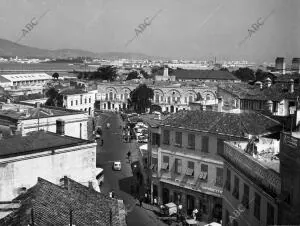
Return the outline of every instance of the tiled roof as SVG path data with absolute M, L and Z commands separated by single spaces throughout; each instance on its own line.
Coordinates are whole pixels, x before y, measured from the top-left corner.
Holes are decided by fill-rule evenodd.
M 213 80 L 240 80 L 231 73 L 226 71 L 212 70 L 176 70 L 174 74 L 176 77 L 176 79 L 194 79 Z
M 64 89 L 66 90 L 62 90 L 60 93 L 64 95 L 70 95 L 81 94 L 88 93 L 79 89 Z
M 12 156 L 17 156 L 32 153 L 40 152 L 51 149 L 56 148 L 61 148 L 69 146 L 75 146 L 91 142 L 86 140 L 81 139 L 67 136 L 62 136 L 55 133 L 48 132 L 44 131 L 34 131 L 36 132 L 31 132 L 26 135 L 27 136 L 15 135 L 0 139 L 0 158 L 4 158 Z
M 161 125 L 182 128 L 190 130 L 196 130 L 210 133 L 236 137 L 246 137 L 246 134 L 256 135 L 260 135 L 277 132 L 281 131 L 281 126 L 279 122 L 264 115 L 256 112 L 242 113 L 238 114 L 230 113 L 219 112 L 209 111 L 180 111 L 180 112 L 173 114 L 163 121 Z
M 9 226 L 18 225 L 29 225 L 32 218 L 32 209 L 33 213 L 34 225 L 70 225 L 70 216 L 72 216 L 72 224 L 80 226 L 91 226 L 124 225 L 126 224 L 119 221 L 119 213 L 118 200 L 110 198 L 106 195 L 84 186 L 68 178 L 66 176 L 63 180 L 66 186 L 59 186 L 49 182 L 41 178 L 38 178 L 38 183 L 16 198 L 14 201 L 20 201 L 22 205 L 18 210 L 6 217 L 0 220 L 0 225 L 5 225 Z
M 284 99 L 292 99 L 296 100 L 298 95 L 299 97 L 300 95 L 300 87 L 295 84 L 294 88 L 294 92 L 292 93 L 289 92 L 289 84 L 287 84 L 277 83 L 268 88 L 263 88 L 261 91 L 259 87 L 242 84 L 225 84 L 218 86 L 223 89 L 224 89 L 228 92 L 233 94 L 239 97 L 240 99 L 265 100 L 280 101 Z

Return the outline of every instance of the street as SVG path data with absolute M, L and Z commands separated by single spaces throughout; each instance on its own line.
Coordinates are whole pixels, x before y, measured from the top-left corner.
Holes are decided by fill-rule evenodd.
M 100 167 L 104 169 L 104 184 L 101 188 L 101 192 L 107 194 L 113 190 L 117 198 L 124 200 L 128 215 L 127 218 L 127 225 L 131 226 L 156 225 L 167 225 L 158 220 L 156 215 L 151 211 L 153 207 L 150 205 L 143 205 L 143 207 L 136 205 L 138 202 L 131 193 L 132 191 L 131 186 L 137 185 L 133 177 L 131 167 L 127 158 L 127 153 L 130 149 L 133 152 L 136 147 L 134 143 L 123 143 L 121 138 L 122 130 L 120 127 L 122 123 L 120 116 L 114 113 L 101 113 L 101 119 L 97 121 L 97 126 L 102 125 L 104 145 L 101 147 L 101 138 L 98 142 L 96 163 L 97 161 L 97 167 Z M 112 170 L 113 161 L 121 161 L 122 167 L 121 171 L 116 171 Z M 110 129 L 106 128 L 106 122 L 110 123 Z

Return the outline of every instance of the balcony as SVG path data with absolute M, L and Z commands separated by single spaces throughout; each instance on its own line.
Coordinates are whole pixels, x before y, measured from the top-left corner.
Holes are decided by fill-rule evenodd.
M 238 169 L 245 174 L 255 183 L 261 187 L 267 192 L 273 196 L 277 196 L 277 194 L 280 194 L 281 188 L 281 180 L 279 174 L 273 170 L 270 169 L 267 164 L 263 165 L 265 164 L 250 155 L 245 153 L 241 148 L 235 146 L 230 142 L 225 142 L 223 158 Z

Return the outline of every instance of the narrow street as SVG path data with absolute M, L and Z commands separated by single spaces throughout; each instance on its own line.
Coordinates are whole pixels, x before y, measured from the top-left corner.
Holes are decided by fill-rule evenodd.
M 123 143 L 121 137 L 122 131 L 120 127 L 122 123 L 120 116 L 114 113 L 102 113 L 100 122 L 98 119 L 97 125 L 102 124 L 104 145 L 100 146 L 101 141 L 98 141 L 97 152 L 97 167 L 100 167 L 104 169 L 104 184 L 101 188 L 101 193 L 107 193 L 113 190 L 115 194 L 119 199 L 123 199 L 128 212 L 127 221 L 127 225 L 131 226 L 156 225 L 166 225 L 156 218 L 158 217 L 151 211 L 152 205 L 142 206 L 136 205 L 138 202 L 131 194 L 131 186 L 136 184 L 133 178 L 131 168 L 126 155 L 129 149 L 133 152 L 135 144 L 131 143 Z M 112 170 L 113 161 L 121 161 L 122 167 L 121 171 L 116 171 Z M 109 129 L 105 128 L 108 121 L 111 125 Z

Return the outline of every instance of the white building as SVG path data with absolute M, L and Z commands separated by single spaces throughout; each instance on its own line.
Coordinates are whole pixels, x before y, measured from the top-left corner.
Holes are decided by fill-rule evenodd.
M 23 135 L 33 131 L 43 130 L 52 132 L 56 132 L 56 126 L 57 120 L 63 121 L 65 133 L 66 135 L 83 139 L 88 139 L 88 130 L 87 132 L 88 117 L 87 113 L 62 108 L 48 107 L 45 106 L 41 107 L 37 103 L 35 106 L 30 104 L 16 104 L 12 103 L 10 104 L 2 103 L 0 106 L 0 125 L 8 128 L 11 134 L 22 130 Z
M 11 136 L 6 138 L 0 136 L 0 173 L 1 177 L 0 184 L 0 201 L 8 201 L 13 199 L 21 193 L 36 184 L 37 178 L 42 177 L 55 184 L 59 184 L 62 177 L 66 176 L 73 179 L 86 186 L 91 184 L 95 190 L 99 191 L 99 187 L 96 178 L 97 173 L 96 164 L 96 143 L 89 141 L 61 135 L 62 129 L 58 129 L 58 134 L 42 131 L 30 133 L 25 136 L 19 135 Z
M 88 115 L 93 116 L 94 112 L 94 107 L 97 91 L 98 90 L 86 92 L 84 91 L 73 89 L 68 89 L 70 90 L 65 90 L 60 93 L 64 96 L 63 101 L 63 106 L 68 109 L 78 110 L 88 112 Z
M 52 80 L 52 76 L 49 75 L 45 73 L 32 73 L 28 74 L 4 74 L 0 75 L 0 77 L 4 78 L 10 81 L 11 85 L 14 86 L 43 86 L 47 81 Z M 0 81 L 1 83 L 1 79 Z

